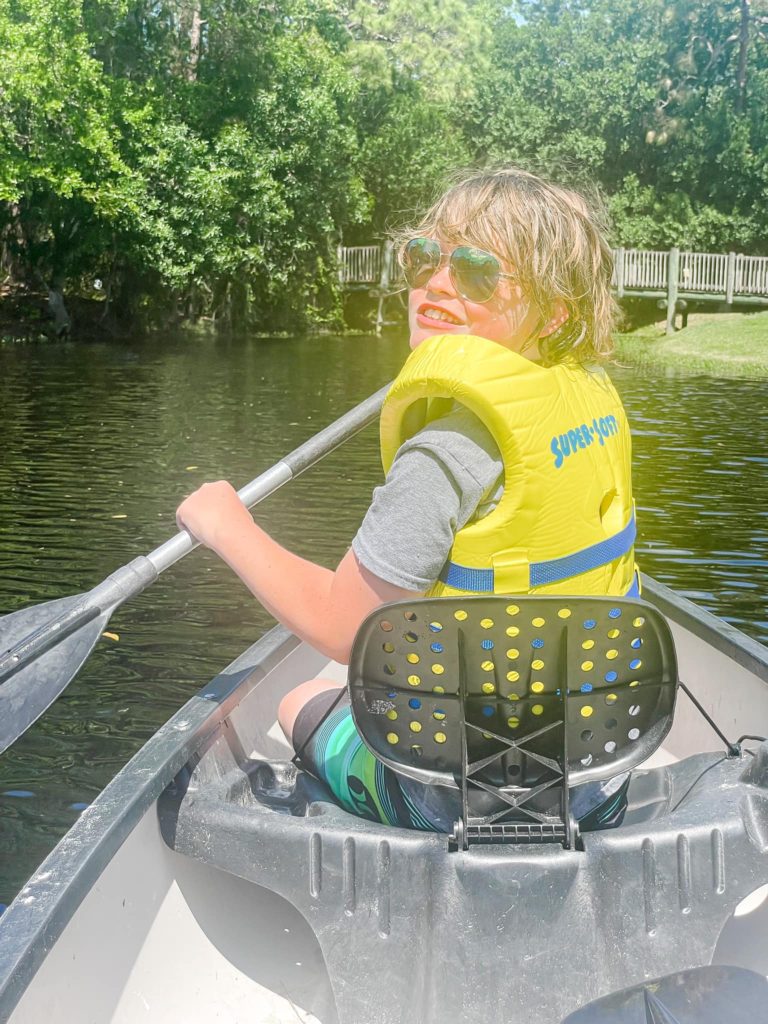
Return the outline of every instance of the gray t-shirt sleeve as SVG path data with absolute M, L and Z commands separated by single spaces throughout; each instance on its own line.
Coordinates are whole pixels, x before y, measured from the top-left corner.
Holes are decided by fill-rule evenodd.
M 383 485 L 374 491 L 372 503 L 352 544 L 353 551 L 363 566 L 379 578 L 408 590 L 424 591 L 435 582 L 448 558 L 456 532 L 481 511 L 489 499 L 497 498 L 503 466 L 498 449 L 489 432 L 474 415 L 464 408 L 459 408 L 430 424 L 400 448 Z

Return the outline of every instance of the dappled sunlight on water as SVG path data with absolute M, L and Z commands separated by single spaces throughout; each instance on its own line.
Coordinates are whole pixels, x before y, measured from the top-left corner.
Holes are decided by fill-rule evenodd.
M 216 340 L 195 337 L 126 344 L 0 346 L 1 460 L 0 465 L 0 608 L 2 612 L 87 589 L 124 562 L 157 546 L 175 531 L 173 511 L 181 498 L 205 479 L 228 478 L 239 487 L 394 376 L 408 351 L 403 339 Z M 120 639 L 103 639 L 65 694 L 0 761 L 0 902 L 7 902 L 81 810 L 163 721 L 271 624 L 271 619 L 213 556 L 201 550 L 167 572 L 149 591 L 117 611 L 108 628 Z M 639 511 L 641 568 L 762 639 L 768 639 L 764 586 L 768 556 L 766 485 L 768 422 L 762 382 L 646 376 L 619 369 L 613 374 L 626 401 L 635 436 L 635 488 Z M 380 476 L 377 433 L 371 428 L 259 507 L 257 518 L 280 541 L 326 565 L 335 565 L 351 540 Z

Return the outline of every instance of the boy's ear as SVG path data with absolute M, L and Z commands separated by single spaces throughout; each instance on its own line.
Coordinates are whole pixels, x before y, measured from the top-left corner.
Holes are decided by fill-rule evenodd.
M 569 312 L 565 302 L 561 299 L 556 299 L 553 304 L 551 314 L 549 318 L 542 327 L 539 333 L 539 338 L 545 338 L 562 326 L 569 318 Z

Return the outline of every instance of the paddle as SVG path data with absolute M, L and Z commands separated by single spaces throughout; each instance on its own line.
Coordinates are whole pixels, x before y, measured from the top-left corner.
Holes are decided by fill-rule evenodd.
M 119 569 L 90 591 L 23 609 L 0 618 L 0 690 L 0 754 L 6 749 L 42 714 L 67 686 L 89 655 L 114 610 L 128 599 L 142 592 L 164 571 L 196 547 L 197 543 L 187 531 L 182 531 L 147 555 L 139 557 Z M 239 491 L 238 495 L 246 507 L 250 508 L 331 452 L 377 417 L 389 384 L 374 394 L 294 450 Z

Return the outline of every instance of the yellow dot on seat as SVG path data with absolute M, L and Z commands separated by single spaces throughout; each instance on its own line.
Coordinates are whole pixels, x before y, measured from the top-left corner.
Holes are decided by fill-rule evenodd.
M 397 734 L 393 732 L 389 732 L 386 737 L 388 742 L 393 745 L 398 742 L 399 738 Z
M 511 648 L 506 651 L 506 657 L 510 660 L 516 660 L 519 656 L 520 653 L 518 649 L 514 648 Z
M 493 694 L 495 691 L 495 686 L 492 682 L 487 682 L 482 685 L 482 689 L 483 693 L 488 694 Z
M 486 660 L 481 663 L 481 669 L 484 671 L 493 671 L 494 667 L 494 662 L 490 660 Z
M 644 625 L 645 621 L 645 617 L 637 616 L 633 621 L 633 626 L 638 627 Z
M 519 605 L 511 604 L 506 607 L 506 613 L 511 616 L 513 616 L 519 613 Z
M 544 691 L 544 683 L 540 681 L 536 681 L 531 684 L 531 691 L 538 694 Z
M 445 733 L 441 732 L 434 733 L 434 738 L 435 742 L 441 744 L 445 743 L 447 738 Z
M 395 649 L 394 644 L 387 642 L 382 645 L 383 649 L 386 653 L 393 653 Z
M 581 645 L 583 650 L 591 650 L 595 644 L 594 640 L 588 639 L 583 641 Z
M 539 704 L 534 704 L 531 709 L 532 714 L 536 716 L 540 716 L 544 711 L 543 705 Z
M 443 674 L 445 670 L 443 665 L 439 663 L 436 663 L 432 665 L 431 669 L 434 674 L 439 675 Z
M 507 719 L 507 723 L 509 727 L 514 729 L 518 727 L 520 723 L 520 719 L 516 716 L 512 716 Z
M 459 609 L 454 612 L 454 618 L 458 621 L 462 621 L 467 620 L 468 614 L 464 609 Z
M 536 627 L 540 627 L 545 625 L 545 619 L 542 617 L 536 617 L 532 619 L 532 625 Z
M 620 630 L 615 628 L 610 630 L 609 630 L 607 634 L 608 638 L 613 639 L 617 639 L 620 635 Z
M 445 712 L 437 711 L 433 711 L 433 718 L 438 721 L 443 721 L 446 717 Z
M 618 700 L 618 696 L 614 693 L 610 693 L 605 696 L 605 700 L 606 704 L 611 705 L 615 704 Z
M 606 652 L 606 658 L 611 660 L 615 659 L 618 655 L 618 650 L 614 649 L 611 649 Z
M 537 671 L 544 668 L 544 664 L 543 660 L 539 659 L 534 659 L 531 664 L 532 669 Z
M 406 660 L 411 664 L 418 664 L 420 661 L 420 656 L 415 653 L 410 653 L 406 656 Z
M 417 675 L 413 674 L 407 677 L 408 683 L 413 686 L 418 686 L 421 682 L 421 677 Z
M 492 619 L 488 618 L 483 618 L 480 622 L 480 626 L 484 629 L 489 629 L 493 627 L 494 623 Z
M 520 677 L 520 673 L 513 670 L 507 673 L 506 678 L 509 682 L 514 682 L 518 681 Z
M 519 635 L 520 631 L 519 627 L 513 626 L 509 626 L 506 630 L 506 635 L 513 638 Z
M 416 721 L 409 722 L 409 727 L 412 732 L 417 733 L 422 730 L 422 726 L 420 722 Z
M 386 714 L 387 718 L 394 721 L 398 718 L 398 714 L 396 710 L 390 709 Z
M 519 695 L 517 693 L 511 692 L 508 696 L 508 700 L 514 702 L 519 701 L 520 699 Z
M 445 692 L 445 688 L 441 686 L 437 685 L 433 687 L 432 692 L 435 693 L 440 694 L 444 694 Z
M 562 619 L 566 619 L 570 617 L 572 613 L 569 608 L 563 608 L 558 611 L 558 616 Z
M 634 680 L 629 683 L 630 688 L 636 688 L 640 685 L 640 681 L 638 680 Z
M 587 718 L 591 717 L 594 709 L 589 705 L 585 705 L 580 709 L 580 713 L 582 717 Z
M 587 672 L 593 669 L 594 665 L 593 661 L 584 661 L 581 665 L 582 671 Z

